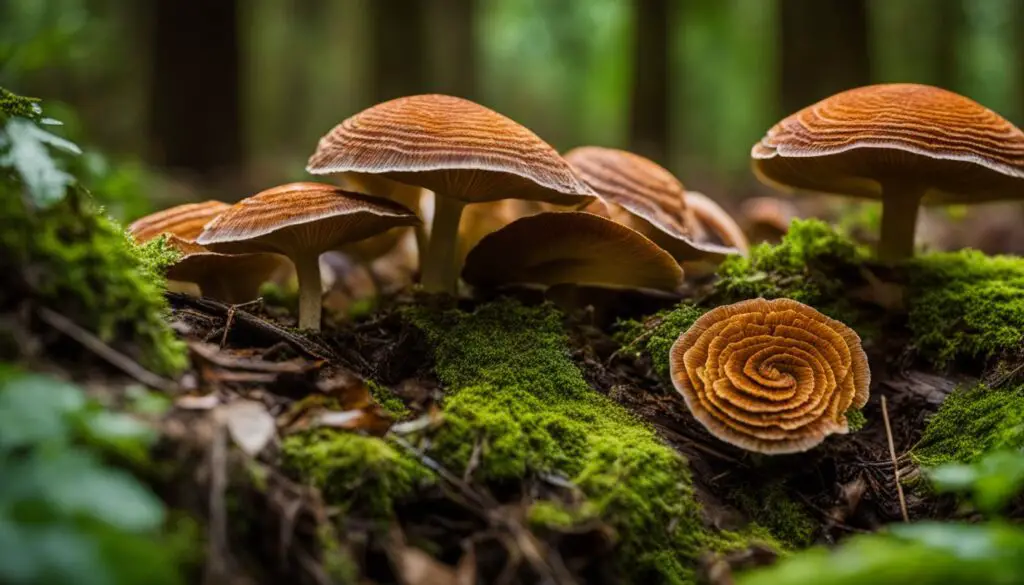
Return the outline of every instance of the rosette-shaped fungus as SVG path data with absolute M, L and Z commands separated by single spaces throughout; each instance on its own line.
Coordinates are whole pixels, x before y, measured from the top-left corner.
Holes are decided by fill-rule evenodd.
M 779 454 L 805 451 L 819 444 L 830 434 L 848 432 L 847 411 L 864 407 L 868 398 L 870 371 L 858 335 L 843 323 L 830 319 L 807 305 L 788 299 L 753 299 L 714 309 L 702 316 L 673 345 L 670 355 L 671 378 L 693 415 L 717 438 L 747 450 L 768 454 Z

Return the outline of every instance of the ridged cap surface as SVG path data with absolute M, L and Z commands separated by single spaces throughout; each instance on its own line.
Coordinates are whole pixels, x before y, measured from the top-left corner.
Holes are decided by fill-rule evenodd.
M 238 202 L 207 225 L 196 241 L 213 251 L 227 253 L 270 252 L 293 256 L 297 254 L 320 253 L 377 234 L 394 227 L 419 224 L 419 220 L 412 211 L 390 200 L 346 191 L 334 186 L 320 183 L 302 182 L 282 185 L 264 191 Z
M 203 202 L 184 204 L 162 210 L 135 220 L 128 228 L 129 233 L 139 242 L 143 243 L 165 233 L 171 234 L 187 240 L 194 240 L 201 232 L 206 223 L 231 206 L 229 204 L 213 200 Z
M 966 203 L 1021 197 L 1024 175 L 1024 133 L 995 112 L 962 95 L 931 86 L 915 84 L 879 84 L 845 91 L 812 105 L 777 123 L 751 151 L 755 173 L 765 182 L 782 188 L 878 198 L 882 182 L 898 185 L 924 185 L 931 188 L 924 198 L 925 203 L 962 202 Z
M 316 174 L 344 173 L 349 172 L 381 174 L 404 183 L 422 186 L 442 196 L 451 197 L 470 203 L 512 198 L 545 201 L 567 205 L 581 202 L 593 194 L 555 150 L 527 128 L 492 110 L 468 100 L 445 95 L 429 94 L 404 97 L 378 104 L 347 119 L 321 138 L 307 165 L 307 171 Z
M 844 324 L 827 317 L 807 305 L 788 299 L 753 299 L 713 309 L 699 318 L 673 345 L 670 355 L 671 378 L 675 387 L 683 397 L 691 413 L 717 438 L 747 450 L 769 454 L 801 452 L 817 446 L 830 434 L 848 432 L 847 410 L 863 408 L 868 398 L 870 375 L 867 359 L 856 333 Z

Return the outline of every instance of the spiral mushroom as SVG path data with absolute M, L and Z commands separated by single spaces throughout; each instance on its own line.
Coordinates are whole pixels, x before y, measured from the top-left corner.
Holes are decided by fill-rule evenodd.
M 813 448 L 831 434 L 848 433 L 847 411 L 864 407 L 868 398 L 870 371 L 858 335 L 843 323 L 830 319 L 807 305 L 788 299 L 753 299 L 715 308 L 699 318 L 674 344 L 670 353 L 671 379 L 695 418 L 717 438 L 746 450 L 768 454 L 796 453 Z

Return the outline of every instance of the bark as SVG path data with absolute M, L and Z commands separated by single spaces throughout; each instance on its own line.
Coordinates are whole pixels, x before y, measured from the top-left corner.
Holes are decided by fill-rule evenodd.
M 633 78 L 631 104 L 630 149 L 663 164 L 668 161 L 670 122 L 670 71 L 672 40 L 671 34 L 675 0 L 633 0 L 634 26 Z
M 208 0 L 201 2 L 182 2 L 174 0 L 154 0 L 151 6 L 152 33 L 150 46 L 152 65 L 149 83 L 150 129 L 153 145 L 152 157 L 158 164 L 206 175 L 233 170 L 241 166 L 243 155 L 240 61 L 240 39 L 236 0 Z

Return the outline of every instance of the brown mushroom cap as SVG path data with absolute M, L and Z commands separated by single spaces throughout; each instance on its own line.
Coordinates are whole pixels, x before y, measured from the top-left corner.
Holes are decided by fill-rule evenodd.
M 923 203 L 967 203 L 1020 197 L 1024 183 L 1024 133 L 1002 117 L 967 97 L 939 88 L 915 84 L 879 84 L 848 90 L 818 102 L 780 121 L 752 150 L 755 171 L 762 180 L 782 188 L 874 198 L 880 198 L 886 181 L 926 183 Z
M 376 105 L 345 120 L 322 138 L 307 165 L 307 171 L 316 174 L 351 172 L 381 174 L 404 183 L 421 186 L 440 194 L 470 203 L 511 198 L 537 200 L 570 205 L 593 195 L 553 148 L 525 127 L 492 110 L 468 100 L 445 95 L 427 94 L 399 98 Z
M 296 255 L 316 255 L 347 243 L 361 240 L 394 227 L 415 225 L 420 221 L 412 211 L 387 199 L 346 191 L 334 186 L 320 183 L 301 182 L 287 184 L 269 189 L 238 202 L 206 225 L 196 242 L 216 252 L 233 253 L 272 252 L 292 257 Z
M 321 310 L 321 276 L 318 258 L 321 253 L 378 234 L 394 227 L 415 225 L 421 222 L 412 211 L 390 200 L 346 191 L 331 185 L 304 182 L 283 185 L 266 190 L 237 203 L 208 223 L 196 242 L 216 252 L 233 253 L 270 252 L 287 256 L 295 266 L 300 288 L 299 324 L 300 328 L 319 329 Z
M 788 299 L 754 299 L 713 309 L 699 318 L 673 345 L 670 355 L 671 376 L 674 386 L 682 395 L 691 413 L 717 438 L 747 450 L 770 454 L 794 453 L 807 450 L 819 444 L 830 434 L 848 432 L 847 411 L 864 407 L 868 398 L 870 374 L 866 357 L 857 334 L 844 324 L 826 317 L 807 305 Z
M 720 260 L 729 254 L 738 252 L 735 248 L 697 241 L 684 222 L 687 204 L 682 183 L 666 169 L 648 159 L 623 150 L 593 146 L 577 147 L 565 154 L 565 158 L 581 177 L 605 203 L 607 212 L 610 217 L 642 233 L 671 254 L 677 261 L 684 262 L 694 260 Z M 587 209 L 603 215 L 595 205 Z
M 420 200 L 424 190 L 420 187 L 397 182 L 378 175 L 362 173 L 345 173 L 340 176 L 342 189 L 390 199 L 418 213 L 420 212 Z M 340 250 L 361 263 L 368 264 L 394 250 L 410 228 L 417 230 L 417 243 L 424 248 L 425 236 L 420 225 L 410 227 L 393 228 L 377 235 L 342 246 Z
M 204 202 L 179 205 L 145 216 L 134 221 L 128 228 L 129 233 L 139 242 L 143 243 L 165 233 L 172 234 L 186 240 L 194 240 L 201 232 L 206 223 L 231 206 L 229 204 L 213 200 L 209 200 Z
M 749 243 L 746 236 L 732 216 L 728 213 L 716 202 L 705 194 L 691 190 L 686 192 L 687 204 L 687 210 L 692 213 L 694 220 L 699 223 L 704 230 L 708 231 L 724 245 L 735 249 L 745 255 L 749 250 Z
M 879 254 L 883 259 L 898 260 L 913 255 L 916 220 L 919 204 L 970 203 L 1021 198 L 1024 185 L 1024 133 L 996 113 L 963 96 L 936 87 L 914 84 L 879 84 L 845 91 L 805 108 L 778 123 L 751 150 L 754 172 L 763 182 L 787 190 L 809 191 L 879 199 L 884 202 Z
M 544 212 L 521 218 L 486 236 L 468 253 L 462 275 L 467 282 L 476 286 L 529 285 L 553 286 L 563 284 L 673 292 L 682 284 L 683 271 L 670 255 L 638 232 L 605 218 L 585 212 L 566 211 L 562 212 Z
M 268 253 L 238 254 L 222 254 L 213 252 L 191 241 L 186 240 L 172 234 L 168 234 L 167 244 L 182 254 L 181 258 L 168 269 L 166 276 L 171 280 L 196 283 L 203 295 L 231 303 L 241 303 L 258 298 L 260 288 L 282 264 L 283 258 L 277 255 Z

